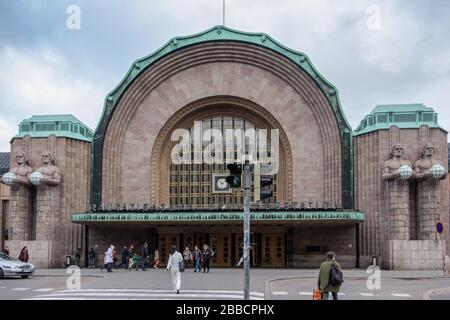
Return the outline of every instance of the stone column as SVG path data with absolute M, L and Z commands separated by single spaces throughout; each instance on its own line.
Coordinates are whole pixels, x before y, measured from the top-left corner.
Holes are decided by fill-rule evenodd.
M 440 188 L 439 190 L 440 180 L 431 179 L 427 179 L 418 182 L 418 240 L 436 240 L 436 224 L 440 217 Z
M 29 236 L 28 231 L 28 227 L 30 215 L 30 188 L 22 184 L 15 184 L 10 186 L 9 212 L 10 226 L 12 227 L 12 231 L 11 236 L 8 240 L 28 240 Z
M 43 184 L 37 186 L 36 222 L 37 227 L 36 234 L 36 240 L 61 240 L 60 228 L 61 224 L 60 188 Z
M 410 235 L 409 224 L 409 185 L 408 181 L 398 179 L 396 180 L 387 180 L 385 184 L 387 192 L 386 210 L 387 216 L 385 221 L 387 236 L 387 240 L 409 240 Z

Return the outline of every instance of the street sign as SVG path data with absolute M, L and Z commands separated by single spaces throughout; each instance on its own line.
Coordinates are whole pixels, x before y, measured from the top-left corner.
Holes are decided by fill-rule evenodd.
M 443 232 L 443 226 L 441 222 L 438 222 L 436 225 L 437 232 L 440 234 Z

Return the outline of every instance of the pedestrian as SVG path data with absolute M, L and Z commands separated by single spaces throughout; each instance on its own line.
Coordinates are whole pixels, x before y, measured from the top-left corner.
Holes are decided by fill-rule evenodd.
M 143 246 L 142 246 L 140 250 L 142 261 L 142 271 L 146 271 L 146 267 L 148 266 L 149 253 L 148 244 L 145 242 Z
M 95 268 L 96 253 L 94 249 L 92 248 L 90 248 L 88 254 L 89 265 L 87 266 L 90 268 Z
M 19 258 L 20 261 L 24 262 L 28 262 L 29 258 L 29 254 L 28 251 L 27 246 L 25 246 L 21 249 L 20 253 Z
M 119 264 L 118 268 L 120 268 L 123 264 L 125 267 L 125 271 L 128 267 L 129 263 L 129 251 L 127 247 L 128 246 L 124 246 L 121 252 L 121 264 Z
M 185 264 L 185 268 L 187 269 L 191 262 L 193 257 L 192 254 L 191 249 L 190 251 L 189 246 L 186 246 L 186 247 L 183 253 L 183 256 Z
M 322 263 L 320 267 L 319 275 L 318 280 L 318 287 L 321 291 L 323 295 L 323 300 L 328 300 L 330 291 L 332 294 L 333 300 L 338 300 L 338 293 L 343 280 L 342 270 L 340 264 L 336 261 L 334 252 L 330 251 L 326 255 L 327 260 Z
M 194 248 L 193 254 L 194 266 L 195 267 L 194 272 L 199 272 L 201 271 L 202 253 L 199 249 L 197 245 Z
M 152 266 L 156 269 L 158 269 L 160 265 L 159 251 L 157 248 L 154 252 L 154 266 Z
M 210 261 L 214 253 L 212 250 L 208 245 L 204 244 L 203 249 L 202 255 L 203 255 L 203 269 L 204 274 L 205 272 L 209 273 L 210 265 Z
M 117 251 L 115 250 L 113 250 L 112 261 L 113 259 L 112 266 L 113 268 L 117 268 L 117 262 L 118 260 L 117 255 Z
M 173 290 L 178 294 L 180 289 L 181 283 L 181 279 L 180 262 L 184 261 L 183 260 L 183 257 L 181 253 L 177 251 L 177 248 L 174 244 L 171 248 L 169 259 L 167 266 L 166 271 L 171 271 L 172 282 L 173 286 Z
M 111 245 L 108 250 L 106 256 L 106 260 L 105 260 L 107 264 L 107 272 L 112 272 L 113 258 L 114 251 L 115 247 L 112 245 Z
M 79 248 L 78 247 L 75 253 L 75 256 L 76 264 L 80 269 L 81 265 L 81 249 Z
M 134 254 L 129 260 L 129 265 L 128 270 L 131 270 L 135 268 L 136 272 L 138 269 L 138 264 L 140 257 L 136 254 L 138 253 L 134 253 Z
M 9 256 L 9 247 L 7 246 L 6 245 L 3 251 L 3 253 Z

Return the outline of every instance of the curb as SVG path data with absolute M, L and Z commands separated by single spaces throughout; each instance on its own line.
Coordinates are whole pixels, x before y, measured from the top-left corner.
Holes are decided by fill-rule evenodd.
M 422 297 L 423 297 L 423 300 L 431 300 L 431 296 L 433 295 L 437 295 L 445 293 L 450 293 L 450 287 L 445 287 L 447 288 L 438 288 L 430 290 L 424 293 Z

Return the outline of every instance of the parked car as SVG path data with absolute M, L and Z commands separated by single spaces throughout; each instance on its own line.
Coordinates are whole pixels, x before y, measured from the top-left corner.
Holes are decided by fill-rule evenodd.
M 30 263 L 26 263 L 13 258 L 5 254 L 0 252 L 0 280 L 4 277 L 15 276 L 19 276 L 22 278 L 27 278 L 34 273 L 35 269 L 34 265 Z

